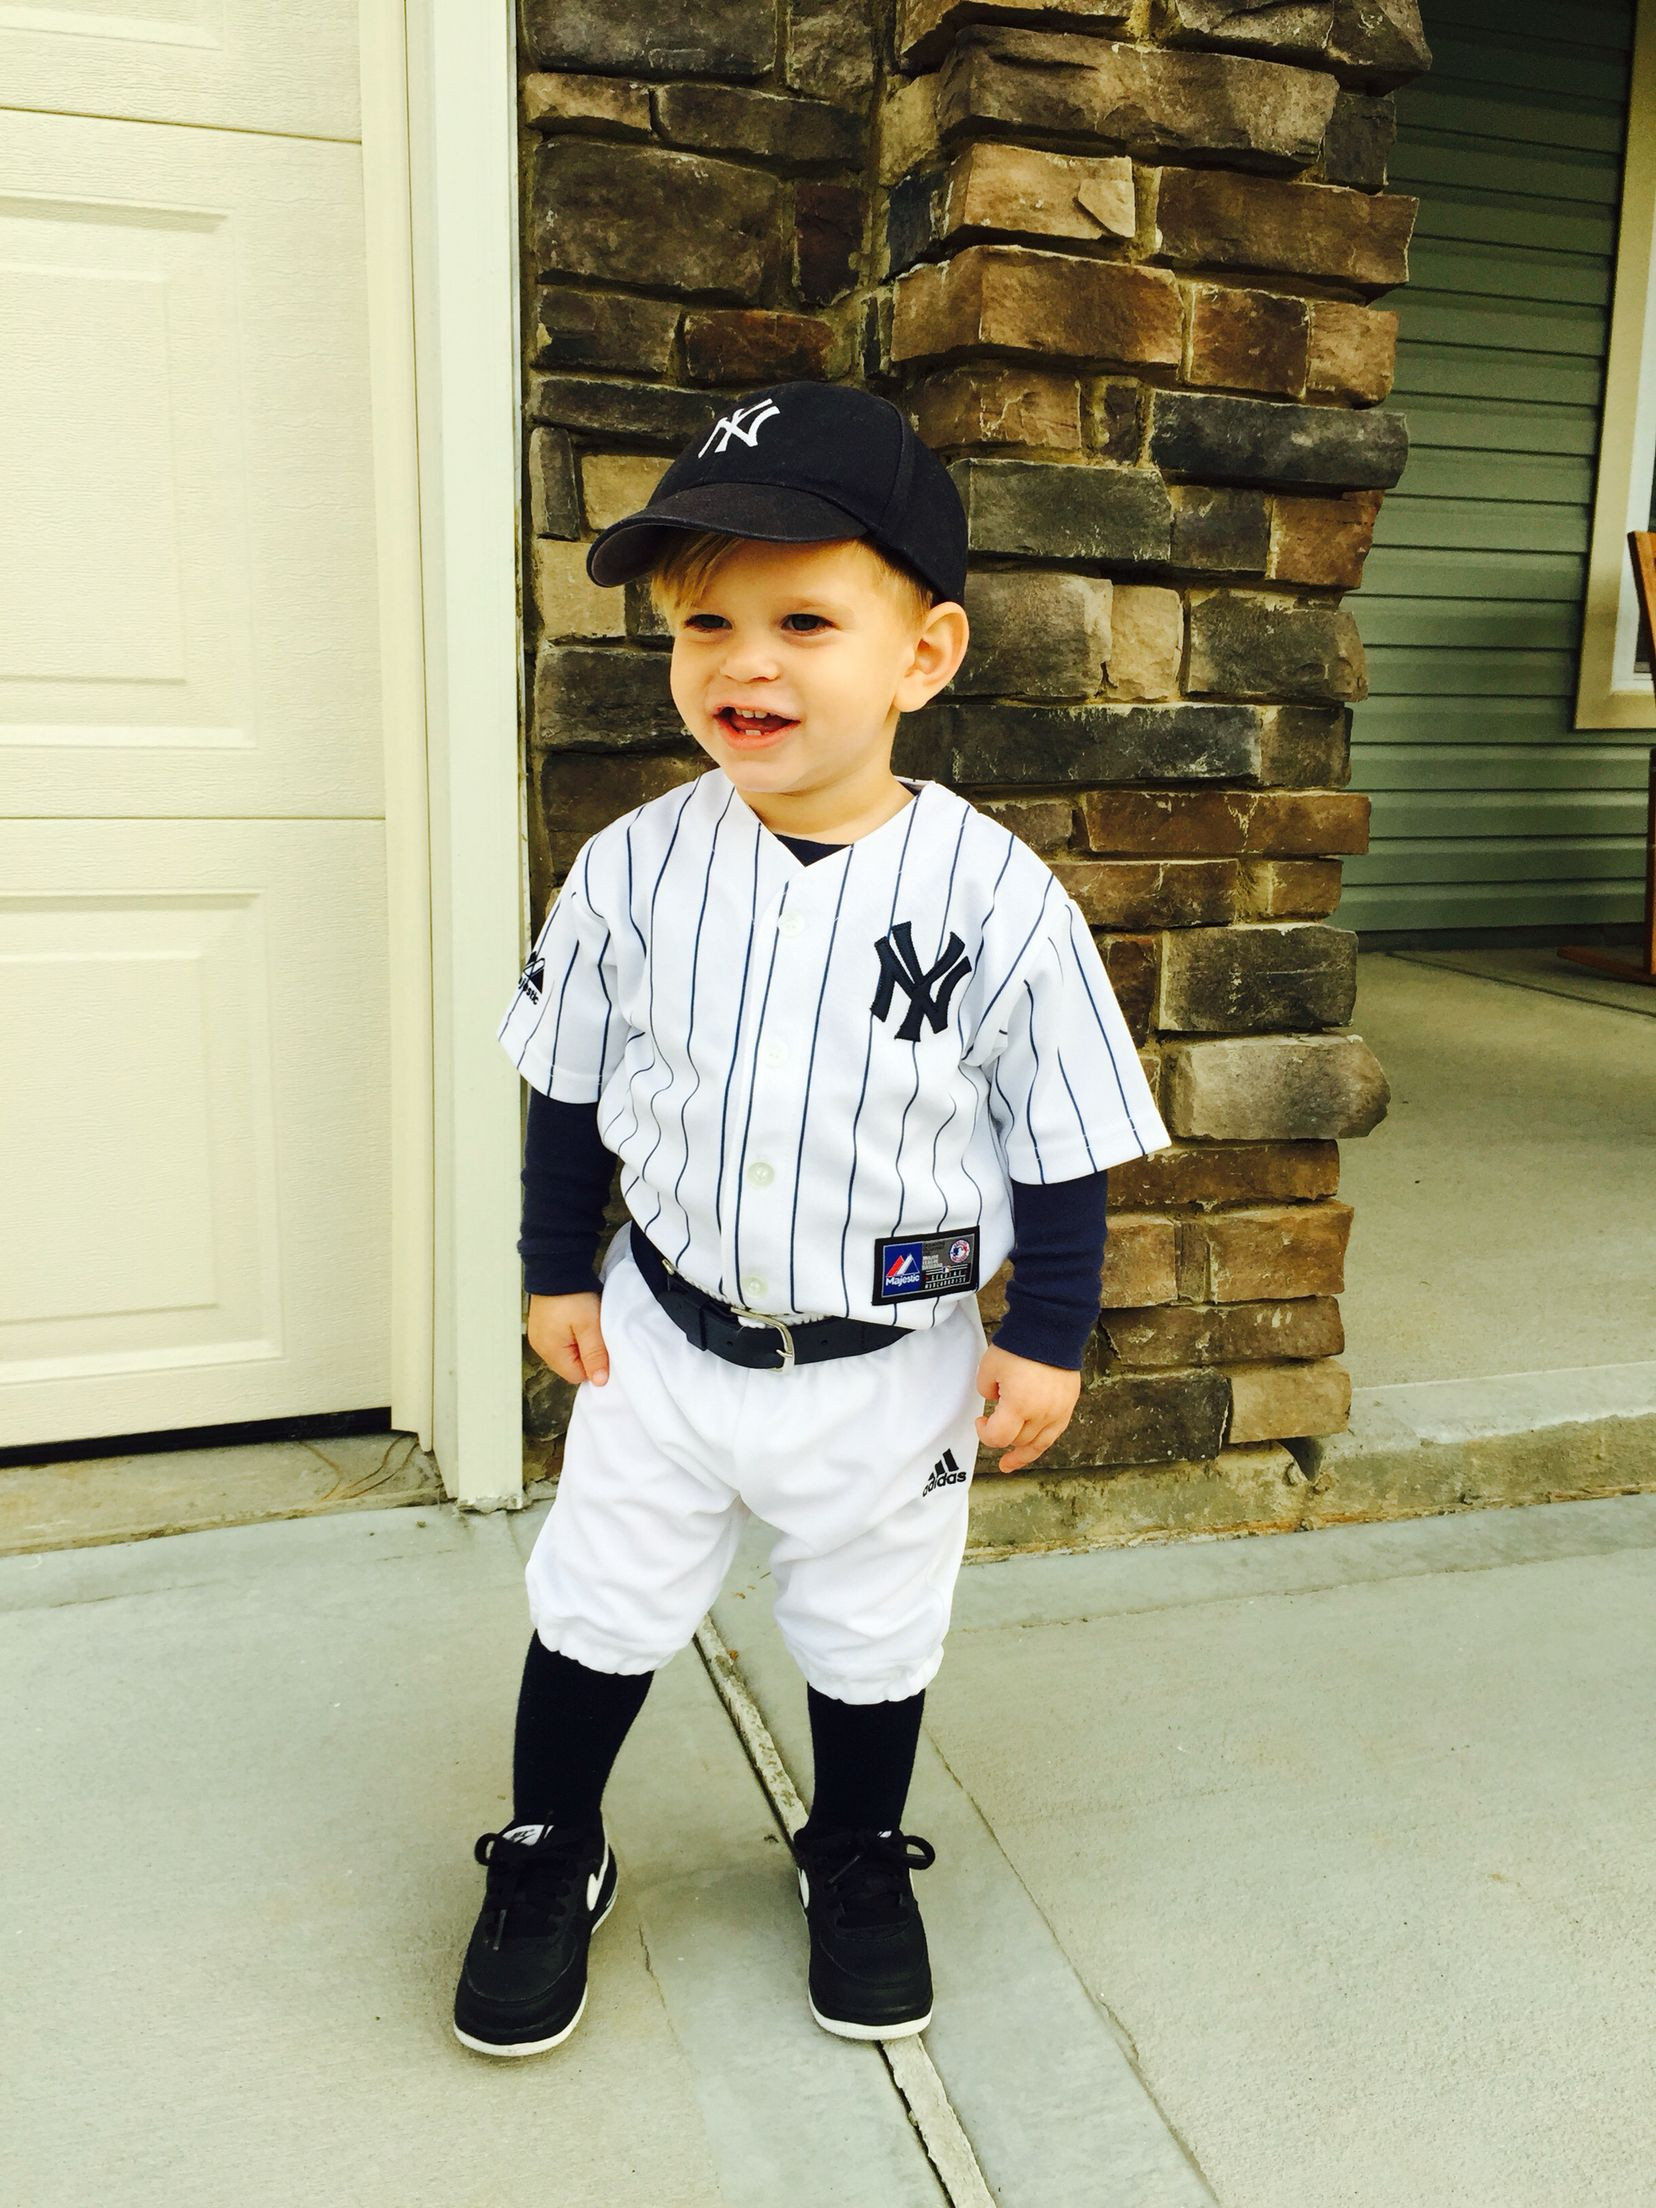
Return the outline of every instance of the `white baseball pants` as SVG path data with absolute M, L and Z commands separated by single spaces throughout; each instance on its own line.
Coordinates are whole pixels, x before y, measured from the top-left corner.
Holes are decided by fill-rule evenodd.
M 749 1514 L 777 1530 L 771 1557 L 777 1625 L 807 1682 L 849 1704 L 901 1699 L 927 1686 L 938 1670 L 967 1532 L 967 1505 L 983 1402 L 975 1381 L 987 1340 L 975 1297 L 962 1298 L 944 1321 L 875 1351 L 779 1370 L 746 1370 L 694 1346 L 661 1308 L 631 1255 L 626 1224 L 610 1241 L 599 1269 L 609 1380 L 577 1387 L 556 1494 L 524 1573 L 534 1629 L 547 1648 L 612 1674 L 655 1670 L 685 1646 L 721 1588 Z

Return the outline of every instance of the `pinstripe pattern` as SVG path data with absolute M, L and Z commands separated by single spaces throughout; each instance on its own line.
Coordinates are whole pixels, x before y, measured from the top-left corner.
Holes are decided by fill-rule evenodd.
M 840 1273 L 842 1288 L 849 1301 L 851 1275 L 847 1269 L 846 1258 L 850 1228 L 855 1211 L 854 1194 L 859 1161 L 857 1135 L 867 1094 L 877 1024 L 870 1006 L 863 1016 L 866 1029 L 862 1081 L 851 1125 L 844 1200 L 841 1208 Z M 875 939 L 893 924 L 903 884 L 903 864 L 909 848 L 918 806 L 917 802 L 906 807 L 897 817 L 903 825 L 903 836 L 895 870 L 889 910 L 885 914 L 883 927 L 876 925 Z M 863 852 L 853 843 L 841 857 L 849 876 Z M 899 1207 L 901 1199 L 901 1147 L 898 1143 Z M 882 1315 L 897 1324 L 895 1312 L 888 1309 Z M 847 1005 L 848 1016 L 855 1017 L 855 1005 Z
M 586 841 L 545 919 L 497 1034 L 525 1079 L 560 1100 L 597 1103 L 604 1140 L 619 1154 L 626 1206 L 688 1279 L 730 1302 L 781 1316 L 845 1315 L 899 1327 L 933 1327 L 956 1296 L 873 1301 L 875 1241 L 979 1227 L 979 1282 L 987 1282 L 1012 1250 L 1009 1180 L 1064 1181 L 1166 1146 L 1169 1141 L 1097 949 L 1074 901 L 1038 854 L 940 782 L 910 782 L 914 800 L 872 833 L 809 866 L 787 850 L 717 767 L 620 817 Z M 957 938 L 966 964 L 952 987 L 940 982 Z

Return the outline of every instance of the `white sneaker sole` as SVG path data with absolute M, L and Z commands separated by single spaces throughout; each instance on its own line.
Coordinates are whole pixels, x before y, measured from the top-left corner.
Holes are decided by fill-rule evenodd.
M 807 1995 L 812 2015 L 817 2024 L 826 2031 L 841 2038 L 863 2041 L 885 2040 L 917 2035 L 925 2030 L 933 2019 L 929 2009 L 923 2017 L 885 2025 L 870 2025 L 830 2018 L 819 2012 Z
M 483 2041 L 467 2034 L 451 2021 L 451 2027 L 457 2040 L 470 2050 L 495 2058 L 513 2059 L 544 2052 L 561 2045 L 573 2034 L 583 2017 L 590 1988 L 584 1988 L 580 2004 L 571 2020 L 556 2033 L 544 2039 L 506 2044 Z M 591 1932 L 595 1934 L 613 1910 L 618 1892 L 618 1881 L 604 1908 L 593 1921 Z

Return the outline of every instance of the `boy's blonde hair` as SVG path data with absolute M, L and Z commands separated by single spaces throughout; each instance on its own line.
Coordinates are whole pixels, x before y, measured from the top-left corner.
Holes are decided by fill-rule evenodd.
M 724 531 L 690 531 L 655 562 L 648 574 L 649 593 L 658 611 L 671 621 L 684 604 L 694 598 L 740 543 L 751 541 Z M 912 569 L 869 539 L 850 539 L 874 561 L 876 573 L 895 598 L 904 617 L 918 630 L 937 599 L 934 590 Z

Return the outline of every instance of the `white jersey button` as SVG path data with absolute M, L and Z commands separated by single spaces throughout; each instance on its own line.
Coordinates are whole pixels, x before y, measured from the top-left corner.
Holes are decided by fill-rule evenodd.
M 777 1066 L 786 1062 L 790 1054 L 787 1044 L 776 1042 L 767 1042 L 762 1046 L 761 1055 L 762 1060 L 766 1065 Z
M 749 1275 L 742 1281 L 743 1292 L 753 1307 L 760 1307 L 768 1290 L 768 1283 L 763 1276 Z
M 762 1187 L 770 1184 L 774 1178 L 774 1169 L 768 1162 L 760 1160 L 752 1163 L 747 1167 L 746 1177 L 751 1184 Z
M 792 939 L 801 933 L 804 926 L 803 918 L 795 913 L 788 912 L 782 915 L 778 923 L 779 934 Z

